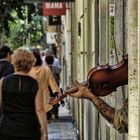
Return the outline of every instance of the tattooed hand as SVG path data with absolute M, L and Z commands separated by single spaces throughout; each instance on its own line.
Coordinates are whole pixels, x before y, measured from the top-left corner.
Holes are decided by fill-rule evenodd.
M 78 98 L 87 99 L 91 99 L 92 94 L 93 94 L 90 90 L 89 88 L 88 90 L 88 87 L 82 85 L 77 81 L 76 80 L 74 84 L 78 89 L 78 91 L 74 93 L 69 94 L 69 96 L 75 97 Z
M 69 94 L 69 96 L 76 97 L 76 98 L 89 99 L 95 106 L 105 119 L 112 123 L 114 119 L 114 117 L 115 109 L 110 106 L 97 96 L 93 94 L 91 90 L 90 92 L 90 88 L 89 90 L 88 87 L 86 87 L 78 83 L 78 81 L 75 81 L 75 85 L 78 89 L 79 90 L 75 93 Z

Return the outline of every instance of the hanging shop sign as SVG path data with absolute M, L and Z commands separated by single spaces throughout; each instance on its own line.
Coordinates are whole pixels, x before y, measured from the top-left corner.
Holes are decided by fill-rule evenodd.
M 24 0 L 24 3 L 43 3 L 45 1 L 43 0 Z
M 75 2 L 75 0 L 46 0 L 46 2 Z
M 49 18 L 48 22 L 49 26 L 61 25 L 61 16 L 49 16 Z
M 59 2 L 54 3 L 46 2 L 48 3 L 43 3 L 43 16 L 48 16 L 55 15 L 59 16 L 60 15 L 65 15 L 66 13 L 66 4 L 64 3 L 57 3 Z
M 51 32 L 57 32 L 57 26 L 48 26 L 46 31 Z
M 24 0 L 24 3 L 37 3 L 50 2 L 75 2 L 75 0 Z

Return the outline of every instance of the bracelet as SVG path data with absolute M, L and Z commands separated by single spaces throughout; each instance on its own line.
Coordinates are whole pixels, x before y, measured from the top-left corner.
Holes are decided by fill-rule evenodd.
M 48 135 L 47 134 L 43 134 L 43 137 L 47 137 Z

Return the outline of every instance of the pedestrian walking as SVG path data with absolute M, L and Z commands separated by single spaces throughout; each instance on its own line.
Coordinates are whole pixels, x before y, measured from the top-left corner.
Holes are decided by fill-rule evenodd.
M 13 53 L 11 49 L 6 45 L 4 45 L 0 47 L 0 78 L 1 78 L 10 74 L 14 73 L 14 67 L 11 63 L 12 59 L 11 56 Z
M 56 82 L 57 82 L 58 86 L 60 85 L 60 75 L 61 71 L 60 64 L 59 65 L 55 65 L 54 60 L 55 62 L 55 58 L 52 50 L 50 49 L 46 49 L 45 54 L 45 64 L 50 68 L 52 72 Z
M 51 87 L 53 94 L 60 95 L 61 95 L 61 91 L 58 86 L 49 67 L 44 65 L 43 64 L 41 57 L 40 52 L 38 49 L 34 48 L 31 49 L 31 50 L 33 53 L 36 59 L 36 62 L 34 66 L 30 72 L 30 75 L 36 79 L 38 81 L 42 88 L 43 92 L 43 101 L 46 114 L 47 116 L 47 113 L 54 107 L 48 103 L 48 102 L 50 98 L 49 86 Z M 51 115 L 48 115 L 48 121 L 50 116 Z
M 43 105 L 43 95 L 40 87 L 35 79 L 29 76 L 29 74 L 28 74 L 35 62 L 35 60 L 34 56 L 31 51 L 21 48 L 20 48 L 16 50 L 15 51 L 12 57 L 12 61 L 15 69 L 15 73 L 7 76 L 1 79 L 0 82 L 0 109 L 3 105 L 2 115 L 0 121 L 0 140 L 41 140 L 47 140 L 47 122 Z
M 13 53 L 11 49 L 6 45 L 2 45 L 4 46 L 0 46 L 0 80 L 3 76 L 4 77 L 10 74 L 14 73 L 14 67 L 11 63 L 12 59 L 11 56 Z M 0 110 L 0 115 L 1 117 L 1 112 L 2 108 Z
M 54 78 L 58 85 L 59 87 L 60 83 L 60 72 L 61 72 L 59 67 L 53 65 L 54 60 L 54 56 L 51 49 L 46 49 L 45 56 L 45 62 L 48 67 L 49 67 L 53 74 Z M 50 117 L 54 119 L 58 119 L 58 116 L 60 104 L 58 102 L 55 106 L 54 104 L 53 107 L 48 113 L 49 116 L 50 114 Z M 54 95 L 50 86 L 49 85 L 50 96 L 54 98 L 58 95 Z M 62 99 L 61 102 L 62 104 Z M 64 105 L 64 102 L 63 103 Z M 52 117 L 53 116 L 55 117 Z

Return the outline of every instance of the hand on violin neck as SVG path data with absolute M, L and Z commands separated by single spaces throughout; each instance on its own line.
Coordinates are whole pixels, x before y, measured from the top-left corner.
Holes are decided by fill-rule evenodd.
M 61 87 L 57 92 L 57 97 L 61 96 L 63 93 L 63 91 Z
M 78 91 L 67 95 L 69 95 L 70 96 L 83 99 L 87 99 L 91 100 L 91 97 L 93 93 L 87 88 L 89 87 L 84 86 L 77 81 L 75 81 L 74 84 L 76 86 L 78 90 Z

